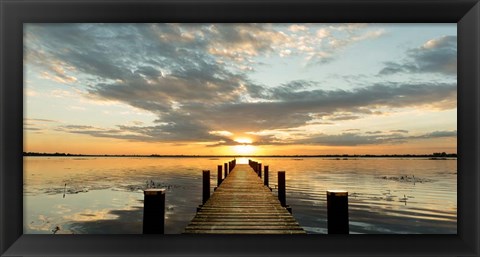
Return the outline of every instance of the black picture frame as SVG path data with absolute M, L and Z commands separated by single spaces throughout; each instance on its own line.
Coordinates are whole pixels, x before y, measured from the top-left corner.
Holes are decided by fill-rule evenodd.
M 1 185 L 0 208 L 0 256 L 321 256 L 479 256 L 479 156 L 479 132 L 480 106 L 479 102 L 480 44 L 480 3 L 476 0 L 387 0 L 319 0 L 315 1 L 243 0 L 185 0 L 141 1 L 41 0 L 0 0 L 1 33 L 0 142 L 0 181 Z M 426 22 L 452 22 L 458 24 L 458 211 L 458 235 L 326 235 L 286 236 L 234 235 L 230 236 L 166 235 L 23 235 L 23 182 L 22 178 L 23 170 L 23 35 L 22 24 L 29 22 L 262 22 L 405 22 L 409 23 Z

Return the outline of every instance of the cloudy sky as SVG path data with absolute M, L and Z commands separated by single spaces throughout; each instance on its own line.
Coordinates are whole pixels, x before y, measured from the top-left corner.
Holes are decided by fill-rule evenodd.
M 392 154 L 446 152 L 455 153 L 457 133 L 457 37 L 456 24 L 24 24 L 24 123 L 25 151 L 95 154 Z

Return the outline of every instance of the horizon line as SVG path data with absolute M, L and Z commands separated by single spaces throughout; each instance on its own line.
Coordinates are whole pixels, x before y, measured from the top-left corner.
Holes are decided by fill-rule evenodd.
M 402 157 L 457 157 L 457 153 L 436 152 L 428 154 L 308 154 L 286 155 L 236 155 L 232 154 L 228 155 L 207 155 L 185 154 L 83 154 L 61 153 L 57 152 L 53 153 L 27 152 L 23 152 L 23 156 L 76 156 L 99 157 L 238 157 L 242 158 L 247 157 L 395 157 L 393 156 Z

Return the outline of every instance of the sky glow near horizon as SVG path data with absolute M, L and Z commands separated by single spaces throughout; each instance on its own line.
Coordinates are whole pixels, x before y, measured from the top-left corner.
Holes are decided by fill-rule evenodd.
M 436 152 L 456 153 L 457 127 L 457 37 L 456 24 L 24 24 L 24 150 L 36 152 L 61 152 L 91 154 L 374 154 L 420 154 Z

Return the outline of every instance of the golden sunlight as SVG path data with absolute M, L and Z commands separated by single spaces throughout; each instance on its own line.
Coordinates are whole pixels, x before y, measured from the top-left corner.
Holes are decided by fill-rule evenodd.
M 256 151 L 255 150 L 256 147 L 252 145 L 235 145 L 234 147 L 233 145 L 233 149 L 237 154 L 244 155 L 251 154 Z
M 253 141 L 251 139 L 247 138 L 237 138 L 233 140 L 235 141 L 242 144 L 251 144 Z

